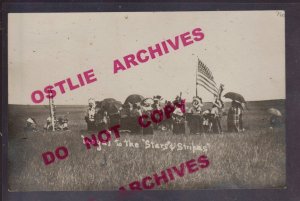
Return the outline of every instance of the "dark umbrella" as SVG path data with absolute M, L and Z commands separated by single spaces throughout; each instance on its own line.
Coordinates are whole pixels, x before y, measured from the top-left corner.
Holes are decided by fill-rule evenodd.
M 116 100 L 112 98 L 107 98 L 105 99 L 101 100 L 103 101 L 96 101 L 96 107 L 101 108 L 108 107 L 109 104 L 115 102 L 116 102 Z
M 129 103 L 133 104 L 141 102 L 144 98 L 143 96 L 137 94 L 133 94 L 133 95 L 128 96 L 125 101 L 124 104 L 125 105 L 129 104 Z
M 103 101 L 108 102 L 115 102 L 117 101 L 113 98 L 105 98 L 107 99 L 103 99 Z
M 224 97 L 227 98 L 231 99 L 235 101 L 238 101 L 242 103 L 246 103 L 246 102 L 243 96 L 237 93 L 233 92 L 229 92 L 225 94 Z
M 101 101 L 96 101 L 96 107 L 103 111 L 104 111 L 104 110 L 108 112 L 108 114 L 112 114 L 117 113 L 119 109 L 122 105 L 123 104 L 119 101 L 114 100 L 116 99 L 111 98 L 107 98 Z

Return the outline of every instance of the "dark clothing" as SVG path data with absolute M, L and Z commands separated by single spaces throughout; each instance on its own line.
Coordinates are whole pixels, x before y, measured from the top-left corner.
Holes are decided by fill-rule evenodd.
M 95 131 L 96 129 L 95 121 L 90 121 L 87 117 L 85 118 L 87 125 L 87 130 L 90 131 Z
M 151 124 L 149 127 L 145 128 L 142 129 L 143 134 L 153 134 L 153 127 Z
M 228 131 L 231 132 L 238 132 L 243 129 L 240 127 L 242 124 L 242 118 L 241 120 L 242 115 L 242 111 L 240 107 L 236 106 L 233 106 L 229 109 L 228 114 L 227 121 Z
M 221 117 L 217 116 L 215 117 L 214 117 L 212 121 L 213 121 L 212 126 L 213 124 L 212 129 L 215 134 L 216 133 L 221 133 L 222 132 L 221 121 L 220 123 L 220 118 Z
M 120 119 L 120 123 L 121 127 L 120 130 L 130 130 L 130 126 L 131 118 L 127 116 L 128 117 L 124 117 Z
M 190 133 L 193 134 L 199 133 L 203 131 L 202 124 L 202 119 L 200 115 L 191 115 L 189 119 L 189 121 Z
M 173 122 L 173 133 L 176 134 L 185 134 L 185 123 L 183 122 Z
M 138 117 L 130 117 L 129 128 L 129 130 L 133 133 L 137 133 L 141 132 L 141 127 L 138 122 Z
M 114 115 L 110 115 L 109 118 L 109 127 L 115 126 L 116 125 L 120 125 L 120 115 L 118 114 L 112 114 Z
M 180 116 L 173 114 L 173 133 L 176 134 L 185 134 L 185 120 L 183 116 Z
M 142 128 L 142 131 L 143 135 L 146 134 L 154 134 L 153 127 L 153 121 L 148 127 L 144 128 Z M 148 109 L 144 108 L 142 111 L 142 114 L 144 114 L 148 116 L 149 118 L 151 115 L 151 113 L 152 111 Z M 138 124 L 139 126 L 141 125 L 139 124 Z M 136 121 L 138 121 L 137 119 Z
M 243 130 L 243 121 L 242 116 L 243 114 L 241 112 L 239 119 L 239 126 L 240 130 Z
M 276 127 L 280 127 L 281 126 L 281 122 L 279 117 L 275 116 L 271 116 L 270 121 L 270 123 L 271 127 L 275 128 Z
M 142 131 L 141 127 L 138 122 L 139 117 L 142 115 L 142 111 L 137 108 L 134 108 L 131 112 L 130 127 L 130 129 L 132 133 L 141 133 Z

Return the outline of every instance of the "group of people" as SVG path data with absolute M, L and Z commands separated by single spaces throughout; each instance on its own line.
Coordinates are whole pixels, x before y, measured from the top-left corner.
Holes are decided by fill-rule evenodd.
M 54 120 L 52 124 L 52 118 L 50 117 L 47 118 L 43 128 L 44 128 L 44 131 L 53 131 L 53 124 L 54 122 L 54 130 L 56 131 L 63 130 L 61 131 L 69 130 L 68 123 L 68 119 L 65 115 L 64 117 L 59 117 L 58 119 L 54 118 Z M 27 118 L 25 127 L 24 129 L 25 131 L 36 132 L 38 131 L 38 127 L 37 123 L 35 119 L 31 117 L 30 117 L 28 118 Z
M 89 107 L 86 112 L 85 119 L 88 130 L 97 130 L 106 129 L 113 125 L 120 124 L 121 126 L 121 130 L 132 133 L 153 134 L 154 130 L 171 131 L 175 134 L 184 133 L 186 132 L 186 125 L 188 126 L 191 134 L 208 133 L 212 132 L 217 133 L 223 133 L 223 129 L 221 123 L 221 119 L 223 115 L 224 104 L 220 97 L 215 95 L 212 108 L 202 111 L 203 104 L 202 99 L 197 96 L 193 98 L 192 107 L 184 114 L 181 109 L 177 108 L 172 112 L 171 118 L 165 118 L 161 123 L 153 123 L 144 129 L 138 122 L 138 118 L 144 114 L 150 116 L 152 111 L 161 109 L 166 105 L 171 104 L 175 105 L 177 102 L 181 102 L 182 100 L 181 96 L 177 96 L 173 101 L 163 101 L 162 96 L 155 96 L 152 98 L 146 98 L 140 102 L 132 103 L 123 104 L 116 113 L 110 115 L 107 111 L 96 108 L 96 103 L 94 99 L 89 99 Z M 233 101 L 227 115 L 227 124 L 229 132 L 239 132 L 244 130 L 242 118 L 243 110 L 242 104 L 236 101 Z
M 190 128 L 190 133 L 211 133 L 209 132 L 218 133 L 223 133 L 223 129 L 222 127 L 221 120 L 223 117 L 224 104 L 220 97 L 215 95 L 213 103 L 211 108 L 203 111 L 202 108 L 203 106 L 202 99 L 198 97 L 194 97 L 191 108 L 188 114 L 187 113 L 187 118 L 188 124 Z M 245 130 L 243 127 L 243 117 L 242 119 L 243 112 L 243 108 L 242 103 L 236 101 L 232 101 L 231 106 L 228 111 L 227 116 L 227 132 L 240 132 Z
M 171 118 L 162 118 L 165 119 L 158 123 L 153 123 L 147 127 L 142 127 L 137 120 L 143 115 L 150 117 L 152 112 L 155 110 L 161 110 L 168 105 L 175 105 L 182 102 L 181 96 L 177 96 L 173 101 L 163 101 L 162 96 L 155 96 L 152 98 L 147 98 L 139 102 L 124 104 L 113 113 L 107 111 L 100 107 L 97 107 L 96 101 L 93 99 L 89 99 L 89 105 L 85 117 L 88 131 L 98 131 L 109 128 L 115 125 L 121 125 L 121 131 L 133 133 L 153 134 L 154 130 L 171 131 L 175 134 L 185 134 L 187 126 L 191 134 L 210 133 L 223 133 L 224 129 L 222 127 L 221 121 L 227 112 L 227 132 L 240 132 L 244 131 L 243 120 L 244 107 L 242 103 L 236 100 L 233 100 L 228 110 L 224 113 L 224 104 L 220 96 L 215 95 L 211 108 L 207 109 L 207 104 L 205 107 L 201 98 L 197 96 L 193 97 L 192 106 L 185 113 L 179 107 L 174 107 L 175 110 L 171 112 Z M 68 123 L 68 119 L 65 115 L 58 118 L 54 118 L 54 123 L 51 117 L 48 117 L 44 126 L 45 131 L 69 130 Z M 272 108 L 268 111 L 272 115 L 270 119 L 270 129 L 282 126 L 281 114 L 279 110 Z M 27 118 L 24 131 L 37 132 L 38 128 L 36 120 L 31 117 Z M 53 122 L 55 127 L 53 128 Z
M 173 112 L 172 119 L 167 119 L 159 124 L 153 124 L 147 127 L 143 128 L 138 122 L 138 118 L 144 114 L 151 115 L 152 110 L 157 110 L 162 108 L 162 100 L 161 96 L 155 96 L 152 98 L 146 98 L 140 102 L 132 103 L 129 102 L 121 106 L 118 111 L 114 113 L 110 113 L 97 107 L 96 101 L 93 98 L 89 99 L 89 106 L 86 112 L 85 119 L 87 125 L 87 129 L 91 131 L 94 130 L 99 130 L 106 129 L 117 124 L 121 124 L 121 130 L 125 132 L 135 133 L 152 134 L 154 129 L 168 130 L 172 130 L 172 124 L 173 120 L 177 122 L 176 110 Z M 177 101 L 181 101 L 179 95 L 173 102 L 167 101 L 163 104 L 173 104 Z M 175 130 L 176 133 L 176 127 Z
M 58 117 L 58 119 L 54 118 L 54 130 L 69 130 L 68 123 L 68 118 L 65 116 L 61 117 Z M 44 130 L 47 131 L 53 131 L 52 118 L 50 117 L 48 117 L 45 124 L 44 125 Z

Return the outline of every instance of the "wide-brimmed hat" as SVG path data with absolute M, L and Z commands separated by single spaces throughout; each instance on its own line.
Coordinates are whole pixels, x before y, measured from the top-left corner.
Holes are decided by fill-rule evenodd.
M 91 98 L 88 100 L 89 105 L 90 104 L 91 104 L 95 105 L 96 103 L 95 99 Z

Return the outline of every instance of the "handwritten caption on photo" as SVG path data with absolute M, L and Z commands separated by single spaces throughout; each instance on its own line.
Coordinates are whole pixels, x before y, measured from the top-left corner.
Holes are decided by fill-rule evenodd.
M 204 145 L 198 144 L 194 144 L 194 142 L 193 141 L 188 143 L 186 142 L 173 142 L 169 141 L 169 140 L 164 143 L 163 142 L 159 142 L 159 143 L 154 141 L 142 138 L 141 142 L 128 139 L 121 140 L 117 139 L 113 141 L 110 141 L 106 143 L 103 143 L 98 140 L 96 141 L 93 140 L 89 141 L 84 140 L 84 136 L 82 134 L 81 138 L 83 139 L 83 144 L 90 148 L 90 144 L 92 144 L 97 147 L 97 151 L 101 151 L 103 146 L 104 147 L 123 147 L 128 148 L 143 149 L 148 150 L 146 149 L 151 149 L 165 151 L 192 151 L 192 153 L 198 152 L 207 152 L 210 146 L 209 142 Z

